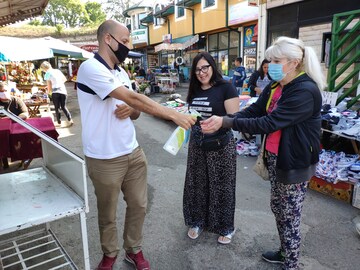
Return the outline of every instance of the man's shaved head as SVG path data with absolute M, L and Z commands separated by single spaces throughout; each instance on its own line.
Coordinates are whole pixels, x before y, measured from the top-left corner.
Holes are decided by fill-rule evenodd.
M 128 31 L 127 27 L 124 25 L 116 21 L 112 20 L 106 20 L 106 21 L 102 23 L 99 27 L 97 31 L 97 38 L 99 42 L 101 41 L 106 33 L 110 33 L 113 34 L 116 30 L 117 28 L 121 30 L 125 30 Z

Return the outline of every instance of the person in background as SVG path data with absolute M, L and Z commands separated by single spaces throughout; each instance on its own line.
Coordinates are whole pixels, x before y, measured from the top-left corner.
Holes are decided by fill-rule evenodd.
M 89 59 L 82 63 L 78 70 L 77 91 L 81 116 L 83 149 L 89 176 L 94 186 L 97 200 L 98 220 L 100 239 L 103 255 L 97 269 L 112 270 L 120 249 L 119 246 L 116 214 L 120 192 L 122 192 L 127 206 L 125 216 L 123 236 L 123 247 L 125 251 L 125 260 L 134 265 L 137 270 L 150 270 L 150 264 L 144 257 L 142 252 L 143 226 L 147 208 L 147 161 L 144 153 L 137 142 L 135 128 L 133 123 L 140 115 L 140 111 L 172 121 L 187 130 L 195 123 L 195 119 L 190 115 L 186 115 L 165 107 L 145 96 L 134 92 L 131 86 L 131 82 L 125 71 L 119 66 L 126 58 L 130 49 L 130 34 L 127 27 L 113 20 L 107 20 L 98 27 L 97 34 L 99 49 L 93 58 Z
M 242 61 L 242 57 L 237 57 L 235 60 L 235 69 L 233 75 L 232 82 L 233 86 L 237 89 L 238 95 L 241 95 L 243 84 L 246 77 L 245 67 L 241 66 Z
M 248 84 L 250 91 L 250 96 L 253 97 L 259 96 L 260 94 L 266 86 L 270 83 L 271 79 L 270 75 L 268 73 L 268 66 L 270 62 L 266 59 L 264 59 L 261 64 L 258 70 L 257 70 L 250 76 Z
M 50 63 L 46 61 L 43 61 L 40 67 L 45 73 L 44 79 L 47 81 L 47 91 L 52 94 L 52 98 L 55 109 L 55 112 L 58 125 L 61 125 L 61 115 L 59 109 L 61 108 L 68 120 L 67 126 L 73 126 L 73 121 L 70 113 L 66 106 L 67 96 L 67 92 L 65 84 L 67 78 L 63 74 L 59 69 L 53 69 Z
M 155 84 L 155 75 L 153 71 L 149 68 L 148 67 L 145 79 L 150 85 L 151 89 L 151 93 L 155 92 L 154 88 Z
M 138 71 L 138 76 L 140 76 L 144 78 L 146 77 L 146 73 L 143 67 L 141 65 Z
M 254 134 L 268 134 L 265 141 L 266 159 L 270 177 L 271 191 L 270 205 L 275 218 L 280 241 L 280 248 L 275 251 L 270 251 L 262 254 L 262 258 L 268 262 L 283 264 L 283 269 L 290 270 L 299 269 L 299 258 L 301 243 L 300 226 L 301 214 L 309 180 L 315 174 L 316 166 L 319 160 L 320 144 L 322 97 L 320 91 L 324 89 L 326 85 L 319 61 L 313 49 L 307 46 L 299 39 L 284 37 L 280 37 L 266 50 L 265 57 L 271 61 L 269 65 L 269 73 L 274 81 L 265 88 L 256 101 L 247 108 L 230 116 L 214 116 L 202 122 L 202 131 L 209 134 L 221 128 L 232 128 L 238 131 Z
M 24 102 L 19 98 L 14 96 L 11 96 L 9 87 L 6 83 L 2 82 L 0 82 L 0 106 L 3 106 L 5 110 L 12 112 L 14 114 L 20 118 L 24 120 L 25 120 L 30 117 L 29 116 L 28 109 Z M 3 169 L 8 169 L 9 165 L 7 157 L 1 157 L 1 158 Z M 29 160 L 24 160 L 22 161 L 20 166 L 24 165 L 24 169 L 27 169 L 31 162 L 30 158 Z M 6 117 L 4 115 L 0 115 L 0 118 Z
M 72 74 L 71 81 L 74 82 L 74 90 L 78 89 L 77 88 L 77 84 L 76 82 L 77 78 L 78 66 L 75 64 L 73 64 L 72 70 L 73 68 Z
M 10 92 L 9 86 L 5 83 L 4 82 L 0 82 L 0 106 L 3 106 L 5 110 L 7 110 L 11 112 L 25 121 L 28 117 L 29 119 L 29 114 L 28 109 L 24 102 L 19 98 L 11 95 Z
M 218 242 L 222 244 L 229 244 L 235 232 L 234 222 L 235 206 L 236 171 L 236 156 L 235 141 L 231 129 L 225 128 L 211 135 L 203 135 L 199 122 L 192 127 L 189 143 L 187 165 L 183 198 L 183 211 L 185 223 L 188 227 L 188 236 L 192 239 L 196 239 L 204 229 L 219 235 Z M 239 99 L 235 88 L 229 83 L 222 79 L 220 72 L 216 69 L 216 64 L 212 56 L 206 52 L 200 52 L 193 60 L 187 101 L 190 109 L 196 110 L 200 113 L 202 118 L 207 118 L 213 115 L 222 115 L 231 114 L 237 112 L 239 107 Z M 209 138 L 218 139 L 214 144 L 220 143 L 222 146 L 214 150 L 204 149 L 200 146 L 202 138 L 208 139 Z

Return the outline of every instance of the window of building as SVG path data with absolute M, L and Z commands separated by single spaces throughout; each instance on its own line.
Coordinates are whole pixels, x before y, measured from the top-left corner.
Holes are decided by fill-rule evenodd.
M 219 49 L 227 49 L 229 46 L 229 39 L 228 41 L 229 32 L 221 32 L 223 33 L 219 33 Z
M 218 68 L 221 71 L 222 75 L 232 76 L 233 65 L 235 58 L 239 56 L 240 47 L 239 49 L 240 41 L 240 33 L 235 31 L 228 31 L 219 33 L 209 35 L 208 41 L 209 52 L 214 58 Z
M 140 13 L 139 15 L 138 13 L 139 28 L 140 29 L 144 29 L 148 28 L 146 26 L 141 24 L 141 20 L 147 16 L 147 14 L 145 13 Z
M 182 0 L 175 0 L 175 13 L 176 17 L 175 15 L 176 18 L 180 18 L 185 16 L 185 11 L 184 6 L 183 6 L 180 4 L 179 3 L 184 1 Z
M 218 50 L 218 34 L 212 34 L 214 35 L 209 35 L 209 51 L 216 50 Z
M 157 17 L 154 16 L 154 26 L 159 26 L 163 24 L 164 20 L 163 18 Z M 154 15 L 161 10 L 162 10 L 163 6 L 159 4 L 156 4 L 154 9 L 154 13 L 153 13 Z
M 132 30 L 136 30 L 140 28 L 139 27 L 138 14 L 133 14 L 131 17 L 131 21 L 132 25 L 131 28 Z
M 216 8 L 217 6 L 217 0 L 202 0 L 202 9 L 212 8 Z

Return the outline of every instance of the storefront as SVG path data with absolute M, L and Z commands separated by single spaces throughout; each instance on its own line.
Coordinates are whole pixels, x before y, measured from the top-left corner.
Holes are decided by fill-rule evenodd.
M 234 68 L 233 63 L 239 55 L 239 50 L 241 37 L 240 32 L 236 31 L 226 31 L 222 32 L 213 34 L 209 34 L 208 39 L 208 50 L 215 60 L 222 75 L 232 76 L 232 72 L 229 70 Z

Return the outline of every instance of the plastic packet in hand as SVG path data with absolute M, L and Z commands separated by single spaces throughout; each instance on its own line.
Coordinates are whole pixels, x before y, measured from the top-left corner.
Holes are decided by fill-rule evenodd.
M 163 149 L 172 154 L 172 155 L 176 155 L 181 147 L 188 142 L 190 133 L 190 129 L 186 130 L 185 129 L 181 127 L 177 127 L 171 135 L 163 147 Z
M 189 113 L 193 116 L 195 117 L 199 117 L 202 118 L 202 116 L 199 112 L 194 109 L 189 109 Z

